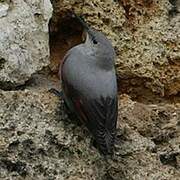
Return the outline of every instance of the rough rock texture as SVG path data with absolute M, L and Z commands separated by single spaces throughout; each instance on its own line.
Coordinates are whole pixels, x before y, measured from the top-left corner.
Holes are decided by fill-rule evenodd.
M 180 104 L 172 105 L 146 105 L 132 101 L 126 94 L 121 96 L 121 103 L 119 111 L 118 129 L 117 136 L 116 149 L 114 159 L 107 162 L 101 157 L 96 149 L 91 145 L 89 133 L 83 126 L 80 126 L 68 120 L 63 111 L 61 101 L 56 97 L 46 91 L 40 90 L 36 92 L 29 90 L 23 91 L 0 91 L 0 104 L 4 105 L 0 110 L 0 178 L 26 179 L 84 179 L 99 179 L 106 180 L 114 179 L 118 180 L 123 179 L 128 179 L 140 180 L 144 179 L 167 180 L 175 180 L 179 178 L 180 174 L 180 151 L 179 147 L 180 137 L 180 127 L 179 123 L 180 117 Z
M 70 1 L 60 0 L 51 0 L 54 9 L 52 18 L 49 23 L 49 29 L 50 39 L 49 43 L 51 56 L 49 62 L 48 31 L 47 26 L 52 10 L 48 0 L 34 0 L 30 1 L 16 0 L 0 0 L 0 90 L 0 106 L 0 179 L 30 179 L 87 180 L 153 180 L 180 180 L 180 98 L 179 94 L 180 88 L 180 61 L 179 57 L 180 49 L 180 0 L 165 0 L 161 1 L 151 0 L 91 0 L 74 0 Z M 70 15 L 71 10 L 83 15 L 90 25 L 106 34 L 112 42 L 117 53 L 117 71 L 120 94 L 119 99 L 119 113 L 117 134 L 114 158 L 106 161 L 92 145 L 91 136 L 85 127 L 74 121 L 69 120 L 63 108 L 62 101 L 47 91 L 51 87 L 61 88 L 56 73 L 61 60 L 69 48 L 83 41 L 82 27 Z M 8 89 L 12 91 L 4 91 Z
M 48 33 L 48 25 L 52 12 L 52 8 L 51 4 L 49 0 L 34 0 L 28 1 L 18 0 L 12 1 L 9 0 L 0 2 L 0 84 L 1 88 L 5 89 L 24 84 L 31 76 L 31 75 L 49 64 L 49 49 L 48 44 L 49 40 Z
M 115 1 L 111 0 L 106 0 L 102 1 L 96 0 L 91 1 L 87 0 L 82 1 L 78 0 L 70 1 L 52 1 L 54 9 L 54 15 L 52 19 L 54 30 L 57 34 L 58 28 L 62 31 L 62 27 L 70 29 L 70 25 L 64 24 L 63 21 L 67 21 L 68 13 L 73 10 L 79 14 L 82 14 L 84 17 L 94 28 L 103 32 L 107 35 L 112 42 L 117 52 L 117 72 L 120 82 L 125 80 L 129 82 L 128 87 L 123 87 L 123 92 L 130 91 L 129 86 L 139 87 L 139 84 L 162 96 L 167 95 L 176 95 L 180 90 L 180 13 L 179 15 L 180 8 L 180 4 L 179 0 L 166 0 L 162 1 L 150 0 L 119 0 Z M 68 38 L 64 37 L 66 41 L 60 45 L 67 49 L 67 41 L 74 39 L 68 35 Z M 64 52 L 57 50 L 53 55 L 52 59 L 56 58 L 59 51 L 58 61 L 63 53 Z M 72 25 L 73 29 L 78 26 Z M 69 43 L 69 48 L 73 45 Z M 59 31 L 60 35 L 64 33 Z M 54 45 L 52 49 L 54 50 Z

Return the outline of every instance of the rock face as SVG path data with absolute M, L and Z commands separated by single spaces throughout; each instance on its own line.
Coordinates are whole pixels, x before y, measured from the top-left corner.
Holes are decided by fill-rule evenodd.
M 69 26 L 62 23 L 63 19 L 67 21 L 66 17 L 73 8 L 75 12 L 82 14 L 85 18 L 94 28 L 103 32 L 107 35 L 112 42 L 116 50 L 117 56 L 117 73 L 120 80 L 123 81 L 129 82 L 128 87 L 124 87 L 123 92 L 131 91 L 129 90 L 129 86 L 137 87 L 141 85 L 162 96 L 169 95 L 176 95 L 180 90 L 180 53 L 180 17 L 179 13 L 180 5 L 179 0 L 163 1 L 149 0 L 148 1 L 142 0 L 121 0 L 115 1 L 111 0 L 97 1 L 99 0 L 87 1 L 89 0 L 81 1 L 52 1 L 54 8 L 54 14 L 53 19 L 56 33 L 59 25 L 69 27 Z M 64 43 L 60 46 L 66 47 L 68 43 Z M 71 41 L 72 37 L 68 36 L 67 40 Z M 62 50 L 59 54 L 63 54 Z
M 178 0 L 166 0 L 162 1 L 148 0 L 106 0 L 102 1 L 96 0 L 75 0 L 69 1 L 61 0 L 51 0 L 52 7 L 49 0 L 33 0 L 29 1 L 17 0 L 0 0 L 0 133 L 0 179 L 23 179 L 94 180 L 153 180 L 179 180 L 180 174 L 180 98 L 178 94 L 180 90 L 180 60 L 179 56 L 180 48 L 180 18 L 179 14 L 180 4 Z M 56 73 L 60 62 L 68 49 L 82 41 L 82 27 L 72 18 L 70 13 L 72 10 L 79 14 L 83 14 L 88 23 L 93 27 L 105 33 L 112 42 L 117 54 L 116 66 L 120 91 L 119 100 L 119 111 L 116 144 L 114 157 L 106 161 L 92 145 L 91 136 L 85 127 L 70 119 L 66 115 L 62 101 L 46 90 L 52 87 L 60 88 Z M 48 36 L 48 22 L 49 28 L 50 42 Z M 50 19 L 53 5 L 53 12 L 52 19 Z
M 180 109 L 180 104 L 172 105 L 146 105 L 131 101 L 127 95 L 121 96 L 118 125 L 116 147 L 114 159 L 107 162 L 101 157 L 96 149 L 90 144 L 90 136 L 84 126 L 80 126 L 75 122 L 68 120 L 64 113 L 59 99 L 51 94 L 41 90 L 36 92 L 29 90 L 23 91 L 0 91 L 0 103 L 4 106 L 0 110 L 0 178 L 27 179 L 99 179 L 106 180 L 113 179 L 117 180 L 124 179 L 132 179 L 136 180 L 147 179 L 154 179 L 159 180 L 163 179 L 174 180 L 179 178 L 180 174 L 180 164 L 179 160 L 180 156 L 179 145 L 180 135 L 179 131 Z
M 49 0 L 35 0 L 29 1 L 17 0 L 15 1 L 6 1 L 0 2 L 0 84 L 1 88 L 5 89 L 24 84 L 31 76 L 31 75 L 49 64 L 49 49 L 48 45 L 49 41 L 48 34 L 48 23 L 52 13 L 52 8 L 51 4 Z

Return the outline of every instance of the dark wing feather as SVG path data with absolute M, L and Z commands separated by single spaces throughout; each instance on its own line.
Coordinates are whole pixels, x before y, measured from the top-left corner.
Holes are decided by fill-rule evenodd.
M 110 154 L 112 153 L 115 139 L 116 129 L 117 118 L 118 108 L 118 103 L 117 96 L 113 97 L 102 97 L 94 99 L 87 99 L 87 97 L 83 97 L 80 93 L 66 82 L 63 83 L 63 88 L 65 92 L 65 100 L 69 106 L 70 110 L 73 111 L 80 120 L 84 122 L 87 127 L 93 135 L 100 151 L 104 154 Z
M 90 130 L 93 134 L 99 147 L 100 151 L 104 154 L 108 154 L 112 153 L 115 139 L 116 128 L 117 118 L 117 111 L 118 113 L 117 106 L 118 108 L 117 101 L 117 97 L 109 98 L 111 97 L 101 97 L 101 98 L 94 100 L 89 100 L 86 102 L 85 103 L 86 105 L 82 108 L 84 108 L 86 113 L 88 117 L 89 122 L 88 126 Z
M 74 87 L 68 81 L 64 76 L 63 69 L 64 62 L 69 59 L 67 59 L 69 55 L 68 53 L 65 57 L 61 67 L 60 74 L 62 81 L 62 85 L 64 97 L 64 99 L 70 111 L 75 114 L 78 118 L 84 122 L 93 135 L 96 141 L 98 147 L 100 151 L 104 154 L 111 154 L 113 150 L 113 147 L 115 139 L 116 128 L 118 109 L 118 100 L 116 95 L 114 95 L 114 97 L 105 96 L 107 97 L 98 97 L 100 98 L 95 97 L 94 99 L 86 97 L 79 92 L 78 89 L 74 89 Z

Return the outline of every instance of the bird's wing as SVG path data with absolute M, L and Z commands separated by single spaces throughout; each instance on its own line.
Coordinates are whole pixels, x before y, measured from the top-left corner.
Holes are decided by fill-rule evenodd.
M 102 97 L 94 99 L 87 99 L 87 97 L 83 97 L 83 95 L 71 86 L 66 82 L 67 83 L 64 83 L 65 88 L 64 86 L 66 96 L 66 100 L 71 107 L 70 107 L 79 118 L 79 119 L 83 121 L 93 135 L 97 143 L 100 150 L 103 154 L 110 153 L 112 152 L 112 150 L 115 138 L 116 128 L 118 109 L 118 103 L 117 96 L 111 97 Z
M 84 111 L 88 120 L 87 125 L 90 130 L 93 134 L 101 151 L 105 154 L 106 153 L 111 153 L 114 144 L 116 128 L 118 107 L 117 102 L 117 97 L 101 97 L 101 98 L 89 100 L 85 101 L 81 106 L 81 107 Z
M 115 94 L 110 96 L 103 93 L 103 97 L 94 97 L 86 95 L 82 92 L 81 82 L 79 82 L 82 77 L 76 75 L 77 79 L 79 83 L 75 83 L 73 73 L 78 73 L 77 67 L 80 67 L 75 62 L 79 63 L 77 59 L 82 54 L 77 54 L 80 52 L 71 50 L 73 51 L 67 55 L 64 61 L 64 67 L 66 64 L 66 70 L 62 66 L 61 73 L 62 82 L 62 86 L 64 93 L 65 101 L 71 111 L 77 115 L 85 124 L 92 133 L 99 147 L 100 151 L 104 153 L 112 152 L 112 148 L 114 143 L 116 127 L 117 120 L 118 104 L 117 95 Z M 71 63 L 71 68 L 67 68 L 68 61 L 74 63 L 74 67 L 76 64 L 76 71 L 71 72 L 72 65 Z M 87 93 L 92 93 L 87 91 Z M 86 58 L 88 57 L 83 57 Z

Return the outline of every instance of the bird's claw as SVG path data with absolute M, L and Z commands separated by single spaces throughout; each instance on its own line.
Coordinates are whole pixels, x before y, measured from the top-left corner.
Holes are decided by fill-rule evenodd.
M 52 88 L 47 91 L 51 93 L 52 93 L 61 98 L 63 97 L 63 92 L 61 91 L 59 91 L 53 88 Z

